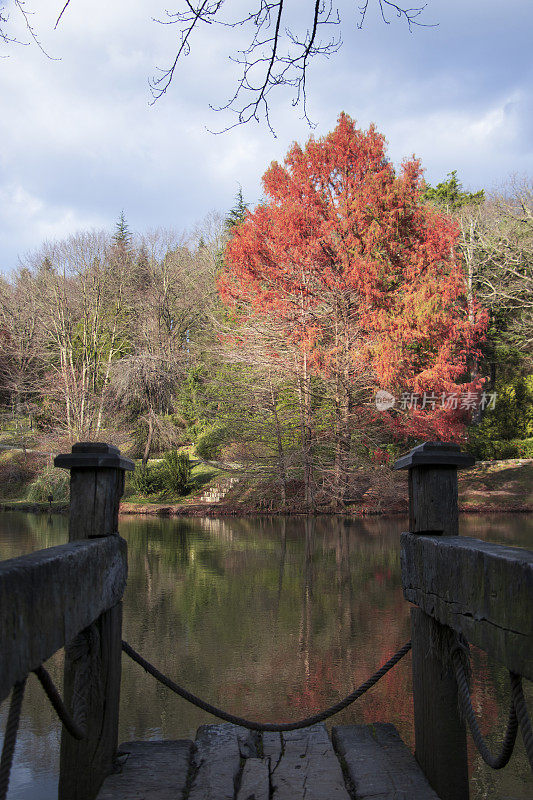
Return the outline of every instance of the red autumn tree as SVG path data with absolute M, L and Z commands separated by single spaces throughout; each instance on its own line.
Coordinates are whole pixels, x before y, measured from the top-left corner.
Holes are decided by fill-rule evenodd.
M 467 374 L 467 362 L 486 323 L 482 311 L 476 310 L 473 321 L 467 317 L 463 271 L 456 251 L 457 227 L 451 218 L 421 203 L 422 170 L 417 159 L 405 160 L 398 176 L 385 153 L 385 138 L 372 127 L 361 132 L 347 114 L 341 114 L 335 129 L 323 139 L 311 138 L 304 148 L 295 143 L 281 165 L 275 161 L 262 178 L 266 200 L 247 216 L 227 245 L 219 287 L 223 301 L 236 305 L 244 317 L 274 319 L 301 352 L 300 382 L 304 396 L 303 417 L 309 412 L 309 381 L 312 373 L 320 374 L 331 386 L 334 409 L 334 483 L 339 497 L 350 454 L 355 419 L 360 427 L 377 415 L 372 401 L 376 388 L 386 388 L 397 397 L 404 392 L 433 394 L 437 400 L 404 414 L 397 408 L 378 416 L 394 430 L 421 436 L 455 437 L 462 431 L 459 412 L 440 407 L 441 393 L 458 394 L 475 387 L 461 382 Z M 302 430 L 310 428 L 304 418 Z

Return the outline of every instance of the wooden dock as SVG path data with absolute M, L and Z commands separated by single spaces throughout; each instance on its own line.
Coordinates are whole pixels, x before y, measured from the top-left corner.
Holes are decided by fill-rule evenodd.
M 458 709 L 458 683 L 467 694 L 466 678 L 455 670 L 468 641 L 480 647 L 511 671 L 514 710 L 533 770 L 533 733 L 518 676 L 533 680 L 533 552 L 458 536 L 457 469 L 474 461 L 456 446 L 427 442 L 396 462 L 396 467 L 409 469 L 410 531 L 401 535 L 402 582 L 405 599 L 412 603 L 411 620 L 415 757 L 402 742 L 392 724 L 333 727 L 331 741 L 324 725 L 314 725 L 288 733 L 254 733 L 233 724 L 200 726 L 195 741 L 131 742 L 117 747 L 122 653 L 133 649 L 122 642 L 122 598 L 127 578 L 127 546 L 118 534 L 118 512 L 125 471 L 134 467 L 116 448 L 100 443 L 78 443 L 70 454 L 57 456 L 55 464 L 71 470 L 69 543 L 0 563 L 0 702 L 12 694 L 0 767 L 0 800 L 6 799 L 25 680 L 60 648 L 65 646 L 64 705 L 56 689 L 46 692 L 63 720 L 58 800 L 469 800 L 466 725 Z M 153 666 L 152 675 L 186 699 L 193 699 Z M 197 699 L 203 709 L 224 715 Z
M 96 800 L 353 800 L 440 800 L 392 724 L 377 723 L 373 725 L 333 727 L 331 740 L 323 724 L 292 732 L 256 734 L 232 724 L 204 725 L 199 728 L 195 741 L 124 742 L 119 749 L 119 771 L 106 779 Z

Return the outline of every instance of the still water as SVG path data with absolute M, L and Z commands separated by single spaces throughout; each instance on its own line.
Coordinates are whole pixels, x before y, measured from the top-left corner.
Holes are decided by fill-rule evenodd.
M 402 597 L 399 560 L 399 532 L 407 526 L 402 517 L 355 520 L 331 517 L 315 519 L 154 519 L 121 517 L 120 531 L 128 543 L 129 577 L 124 602 L 124 638 L 159 668 L 202 697 L 237 714 L 264 721 L 285 721 L 307 716 L 335 702 L 365 680 L 409 638 L 409 607 Z M 8 800 L 56 800 L 60 727 L 34 676 L 29 677 Z M 120 740 L 194 737 L 197 726 L 214 719 L 169 693 L 124 656 L 120 717 Z M 392 721 L 408 745 L 413 747 L 410 654 L 357 703 L 334 718 L 333 724 Z M 0 513 L 0 560 L 67 541 L 67 519 L 17 513 Z M 485 766 L 474 750 L 469 753 L 473 799 L 532 800 L 533 788 L 521 738 L 509 767 L 497 773 Z M 507 718 L 508 680 L 505 670 L 488 660 L 481 651 L 473 651 L 475 708 L 489 737 L 498 737 Z M 463 516 L 461 534 L 533 549 L 533 515 Z M 62 652 L 46 664 L 54 679 L 61 682 Z M 0 722 L 3 731 L 7 709 L 7 701 L 0 707 Z M 526 685 L 528 704 L 533 710 L 533 691 Z

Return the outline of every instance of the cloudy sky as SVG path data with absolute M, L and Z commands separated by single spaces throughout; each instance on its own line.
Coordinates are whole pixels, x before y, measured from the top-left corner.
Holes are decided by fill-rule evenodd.
M 168 93 L 152 106 L 148 79 L 174 59 L 178 30 L 173 26 L 160 26 L 151 19 L 180 8 L 180 0 L 72 0 L 57 30 L 52 30 L 63 0 L 26 0 L 26 8 L 37 10 L 31 20 L 51 61 L 36 46 L 0 45 L 0 271 L 10 272 L 25 253 L 37 248 L 43 240 L 61 238 L 81 228 L 112 228 L 123 209 L 132 230 L 141 231 L 159 226 L 188 230 L 212 210 L 228 211 L 241 184 L 245 199 L 254 204 L 261 196 L 261 176 L 272 159 L 282 159 L 292 141 L 305 141 L 312 133 L 299 112 L 291 107 L 291 95 L 282 89 L 271 95 L 271 117 L 276 139 L 265 124 L 250 123 L 219 136 L 208 131 L 223 129 L 232 119 L 209 109 L 225 102 L 233 90 L 236 73 L 228 55 L 246 44 L 246 32 L 208 26 L 192 40 L 192 52 L 183 62 Z M 533 61 L 531 44 L 533 5 L 530 0 L 428 0 L 423 20 L 439 27 L 417 28 L 410 34 L 405 24 L 392 18 L 389 26 L 380 22 L 376 0 L 370 0 L 365 28 L 357 30 L 357 0 L 340 0 L 343 46 L 337 55 L 313 63 L 308 77 L 308 109 L 318 137 L 332 129 L 341 110 L 348 112 L 363 128 L 373 121 L 388 140 L 390 156 L 395 163 L 414 153 L 422 159 L 428 181 L 436 183 L 455 168 L 467 189 L 495 188 L 511 174 L 533 172 Z M 287 0 L 293 26 L 305 31 L 313 5 L 312 0 Z M 10 14 L 6 30 L 23 41 L 29 39 L 11 0 L 0 2 Z M 226 16 L 251 7 L 258 0 L 225 0 Z

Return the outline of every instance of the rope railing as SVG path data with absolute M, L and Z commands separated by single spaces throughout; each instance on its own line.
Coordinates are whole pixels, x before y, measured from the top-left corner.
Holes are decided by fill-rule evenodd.
M 15 683 L 12 690 L 0 761 L 0 800 L 6 800 L 20 721 L 21 709 L 27 679 L 27 675 L 22 681 Z M 76 707 L 72 715 L 67 709 L 51 677 L 45 668 L 41 665 L 33 671 L 39 681 L 58 717 L 70 735 L 77 740 L 83 740 L 86 736 L 86 727 L 78 723 L 78 718 L 84 718 L 87 710 L 83 707 Z
M 463 714 L 471 733 L 474 743 L 484 762 L 493 769 L 497 770 L 505 767 L 508 763 L 514 750 L 519 725 L 520 727 L 527 756 L 530 766 L 533 772 L 533 733 L 531 723 L 523 691 L 521 677 L 515 673 L 509 671 L 511 686 L 511 696 L 508 720 L 504 737 L 499 754 L 495 756 L 490 752 L 479 727 L 472 704 L 469 686 L 465 670 L 464 659 L 469 657 L 468 649 L 461 641 L 457 641 L 451 650 L 451 655 L 458 688 L 458 694 Z
M 513 752 L 519 726 L 521 731 L 529 764 L 533 772 L 533 731 L 520 676 L 510 671 L 511 698 L 506 732 L 498 755 L 494 756 L 490 751 L 480 730 L 473 708 L 465 667 L 465 660 L 469 658 L 468 646 L 457 637 L 451 653 L 462 711 L 471 732 L 473 740 L 484 761 L 493 769 L 500 769 L 507 765 Z M 264 723 L 253 721 L 225 711 L 198 697 L 188 690 L 180 686 L 145 659 L 126 642 L 122 640 L 122 651 L 160 683 L 185 700 L 218 718 L 251 730 L 262 732 L 286 732 L 301 729 L 322 722 L 335 715 L 353 703 L 370 689 L 410 651 L 411 641 L 406 643 L 366 681 L 341 700 L 316 714 L 294 722 L 284 723 Z M 86 737 L 86 713 L 85 694 L 73 693 L 77 701 L 72 714 L 68 711 L 48 671 L 41 664 L 34 672 L 61 722 L 72 737 L 80 741 Z M 27 677 L 13 685 L 0 762 L 0 800 L 6 800 Z
M 79 723 L 77 719 L 80 715 L 80 709 L 75 706 L 72 716 L 67 709 L 55 685 L 46 669 L 41 664 L 34 672 L 61 722 L 72 737 L 77 740 L 83 740 L 86 736 L 86 726 Z
M 218 718 L 254 731 L 267 732 L 286 732 L 301 729 L 323 721 L 340 712 L 360 697 L 371 688 L 393 667 L 402 659 L 411 648 L 411 641 L 405 644 L 378 670 L 366 681 L 348 695 L 342 700 L 317 714 L 292 723 L 263 723 L 249 720 L 227 712 L 203 700 L 177 684 L 134 650 L 127 642 L 123 641 L 122 648 L 125 653 L 163 685 L 187 701 Z
M 531 720 L 527 707 L 523 691 L 521 678 L 517 673 L 510 672 L 511 683 L 513 700 L 521 730 L 523 740 L 530 766 L 533 772 L 533 732 Z

